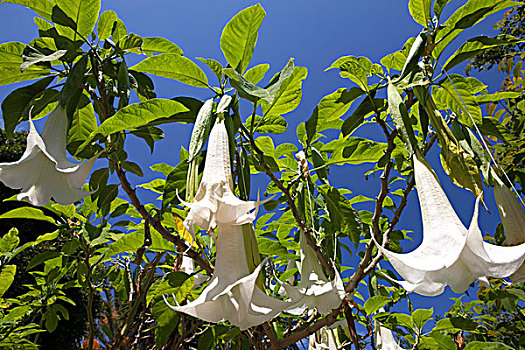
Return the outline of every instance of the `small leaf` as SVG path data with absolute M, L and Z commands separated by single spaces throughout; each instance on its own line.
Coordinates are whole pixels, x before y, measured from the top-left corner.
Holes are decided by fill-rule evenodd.
M 364 305 L 364 309 L 367 315 L 371 315 L 373 313 L 377 311 L 388 303 L 389 299 L 388 297 L 380 295 L 378 295 L 370 298 L 366 301 Z
M 369 90 L 368 85 L 368 81 L 367 77 L 373 74 L 375 68 L 371 61 L 366 57 L 345 56 L 338 59 L 329 67 L 325 71 L 332 69 L 339 69 L 341 77 L 349 79 L 358 85 L 362 90 L 367 91 Z
M 189 59 L 178 54 L 166 53 L 147 58 L 129 69 L 137 71 L 175 80 L 188 85 L 206 88 L 208 87 L 208 81 L 204 71 Z
M 433 312 L 433 308 L 429 309 L 418 309 L 412 312 L 412 317 L 414 324 L 414 326 L 421 330 L 422 330 L 425 324 L 432 318 Z
M 253 84 L 258 84 L 264 77 L 269 68 L 269 64 L 260 64 L 258 65 L 253 67 L 246 71 L 245 75 L 244 73 L 244 78 Z
M 211 69 L 218 79 L 221 84 L 223 82 L 224 76 L 223 71 L 223 67 L 220 62 L 217 61 L 213 59 L 209 59 L 200 57 L 197 57 L 197 59 L 204 63 Z

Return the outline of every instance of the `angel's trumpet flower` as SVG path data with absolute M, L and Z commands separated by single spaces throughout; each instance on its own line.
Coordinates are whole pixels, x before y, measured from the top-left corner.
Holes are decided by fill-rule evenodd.
M 436 176 L 422 156 L 416 154 L 413 158 L 415 179 L 418 192 L 423 224 L 423 239 L 421 245 L 414 251 L 404 254 L 393 253 L 386 249 L 379 247 L 399 274 L 406 280 L 398 282 L 406 289 L 423 295 L 432 296 L 442 293 L 447 284 L 454 292 L 461 293 L 467 290 L 470 284 L 477 279 L 486 280 L 484 276 L 491 276 L 499 278 L 507 277 L 515 272 L 522 264 L 525 258 L 525 244 L 511 247 L 502 247 L 489 244 L 484 242 L 478 224 L 478 209 L 480 197 L 478 197 L 469 229 L 467 230 L 458 217 L 442 189 Z
M 288 283 L 281 283 L 286 292 L 293 302 L 293 306 L 285 311 L 295 314 L 301 314 L 307 308 L 316 308 L 320 314 L 326 314 L 339 307 L 345 295 L 344 287 L 339 273 L 336 271 L 334 280 L 330 282 L 324 273 L 321 265 L 313 249 L 307 243 L 304 233 L 300 232 L 301 266 L 301 279 L 297 287 L 289 285 Z
M 308 345 L 308 350 L 336 350 L 340 349 L 341 343 L 338 336 L 338 332 L 337 328 L 331 329 L 332 328 L 323 327 L 318 331 L 310 335 Z
M 376 321 L 376 325 L 375 329 L 376 335 L 376 349 L 381 350 L 404 350 L 395 340 L 393 334 L 391 330 L 380 325 L 380 323 Z
M 216 242 L 216 256 L 215 269 L 211 280 L 197 299 L 182 306 L 169 306 L 174 310 L 185 313 L 209 322 L 228 321 L 243 330 L 270 320 L 282 311 L 288 303 L 268 296 L 257 284 L 257 279 L 265 261 L 253 269 L 254 251 L 252 247 L 253 229 L 242 224 L 249 224 L 254 220 L 259 202 L 249 202 L 240 200 L 233 194 L 227 131 L 223 121 L 218 118 L 209 136 L 208 150 L 203 177 L 193 203 L 183 203 L 191 208 L 185 221 L 187 228 L 193 228 L 194 223 L 210 231 L 217 227 L 218 231 Z
M 494 194 L 508 243 L 512 245 L 520 244 L 525 242 L 525 214 L 520 203 L 507 187 L 496 177 L 496 182 L 494 188 Z M 509 276 L 514 283 L 525 282 L 525 263 L 515 272 Z
M 48 203 L 51 198 L 58 203 L 66 205 L 78 201 L 91 193 L 81 190 L 98 155 L 81 164 L 77 164 L 67 161 L 66 156 L 67 116 L 64 106 L 59 105 L 49 116 L 45 124 L 42 135 L 39 135 L 31 119 L 29 123 L 30 127 L 27 139 L 27 147 L 20 160 L 10 163 L 0 163 L 0 180 L 7 186 L 12 188 L 21 189 L 21 193 L 17 195 L 18 200 L 27 199 L 32 205 L 42 206 Z

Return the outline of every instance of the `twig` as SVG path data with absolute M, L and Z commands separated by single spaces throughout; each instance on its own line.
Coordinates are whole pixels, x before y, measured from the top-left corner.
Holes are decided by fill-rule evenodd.
M 343 303 L 344 310 L 344 314 L 347 321 L 352 341 L 356 350 L 360 349 L 359 348 L 359 345 L 357 337 L 357 332 L 351 308 L 347 300 L 346 299 Z

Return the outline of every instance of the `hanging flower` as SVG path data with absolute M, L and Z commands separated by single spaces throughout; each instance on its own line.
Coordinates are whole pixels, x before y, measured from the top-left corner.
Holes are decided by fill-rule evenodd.
M 496 178 L 494 189 L 494 194 L 508 243 L 512 245 L 520 244 L 525 242 L 525 213 L 523 210 L 521 205 L 507 187 L 502 183 L 500 179 Z M 514 283 L 525 282 L 525 264 L 523 264 L 516 272 L 509 276 Z
M 231 170 L 228 137 L 227 131 L 224 122 L 217 118 L 216 124 L 212 129 L 209 136 L 208 147 L 203 175 L 198 190 L 192 203 L 181 201 L 185 206 L 191 208 L 184 222 L 186 229 L 194 236 L 194 224 L 209 232 L 213 231 L 218 225 L 241 225 L 246 223 L 250 223 L 256 218 L 257 212 L 257 208 L 266 201 L 244 201 L 236 197 L 233 192 L 233 180 L 231 174 Z
M 169 306 L 174 310 L 185 313 L 209 322 L 228 321 L 243 330 L 267 321 L 279 314 L 289 303 L 268 296 L 257 285 L 257 279 L 266 260 L 253 269 L 253 264 L 256 252 L 251 247 L 253 240 L 253 230 L 245 224 L 250 224 L 255 219 L 257 208 L 262 202 L 242 201 L 233 194 L 227 131 L 223 121 L 219 117 L 210 133 L 204 173 L 193 203 L 182 202 L 191 208 L 184 223 L 191 233 L 194 223 L 210 232 L 218 227 L 218 236 L 216 240 L 216 256 L 215 269 L 211 280 L 197 299 L 182 306 Z
M 478 224 L 478 209 L 480 197 L 477 199 L 472 220 L 468 231 L 463 225 L 452 207 L 430 167 L 420 155 L 413 155 L 415 180 L 417 185 L 423 225 L 423 239 L 421 245 L 414 251 L 404 254 L 393 253 L 388 250 L 378 246 L 396 270 L 405 280 L 397 282 L 410 292 L 431 296 L 437 295 L 442 293 L 446 285 L 450 286 L 454 292 L 459 293 L 466 291 L 471 283 L 478 279 L 486 282 L 485 276 L 491 276 L 500 278 L 507 277 L 516 271 L 525 259 L 525 244 L 512 247 L 501 247 L 490 244 L 484 242 Z
M 334 280 L 330 282 L 324 273 L 321 265 L 314 251 L 307 243 L 303 233 L 301 231 L 300 236 L 301 264 L 301 279 L 297 287 L 289 285 L 288 283 L 281 283 L 286 292 L 293 302 L 293 306 L 289 307 L 286 311 L 297 315 L 303 313 L 306 308 L 316 308 L 320 314 L 326 314 L 339 307 L 346 294 L 344 288 L 341 278 L 336 270 Z
M 308 345 L 308 350 L 336 350 L 340 349 L 341 343 L 338 336 L 338 332 L 337 328 L 333 329 L 324 327 L 315 333 L 310 335 Z
M 67 161 L 66 156 L 67 117 L 64 106 L 59 105 L 49 116 L 45 124 L 42 135 L 38 134 L 32 120 L 29 121 L 29 130 L 26 149 L 20 160 L 10 163 L 0 163 L 0 180 L 7 186 L 12 188 L 21 189 L 21 193 L 17 196 L 18 201 L 26 199 L 33 205 L 42 206 L 48 203 L 52 197 L 55 202 L 65 205 L 75 202 L 90 194 L 80 189 L 86 180 L 97 157 L 95 156 L 80 165 Z
M 193 259 L 188 256 L 184 254 L 183 253 L 181 265 L 179 269 L 181 271 L 185 273 L 194 277 L 194 287 L 196 287 L 208 280 L 208 276 L 204 274 L 200 273 L 196 273 L 196 271 Z
M 391 330 L 380 325 L 380 324 L 377 320 L 375 324 L 376 342 L 376 350 L 403 350 L 395 340 L 393 334 Z

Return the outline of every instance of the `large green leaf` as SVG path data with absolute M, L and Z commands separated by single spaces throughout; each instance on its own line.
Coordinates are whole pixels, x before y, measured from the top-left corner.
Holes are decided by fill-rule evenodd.
M 55 224 L 55 220 L 51 217 L 47 216 L 39 209 L 31 207 L 21 207 L 12 210 L 0 215 L 0 219 L 28 219 L 46 221 Z
M 364 305 L 364 309 L 367 315 L 370 315 L 375 312 L 388 303 L 389 299 L 388 297 L 380 295 L 378 295 L 370 298 L 366 301 Z
M 509 350 L 513 349 L 513 348 L 509 346 L 502 343 L 496 342 L 488 342 L 475 341 L 468 343 L 464 350 Z
M 129 105 L 120 110 L 111 117 L 105 120 L 90 136 L 94 136 L 97 134 L 105 136 L 124 130 L 132 130 L 145 125 L 158 119 L 166 118 L 178 113 L 187 111 L 188 109 L 180 103 L 169 99 L 151 99 L 151 100 Z
M 387 146 L 387 144 L 374 141 L 358 137 L 351 137 L 347 136 L 330 142 L 322 147 L 320 151 L 333 153 L 326 164 L 336 164 L 340 165 L 345 164 L 359 164 L 369 162 L 377 162 L 382 157 Z
M 244 78 L 253 84 L 258 84 L 264 77 L 270 66 L 269 64 L 260 64 L 253 67 L 246 71 L 245 75 L 244 73 Z
M 0 299 L 8 289 L 14 280 L 14 279 L 16 272 L 16 265 L 4 265 L 0 273 Z
M 97 21 L 101 5 L 101 0 L 55 0 L 58 7 L 70 18 L 75 22 L 78 34 L 74 32 L 71 28 L 57 25 L 57 29 L 60 34 L 73 40 L 73 41 L 81 39 L 88 39 L 94 28 Z M 81 38 L 78 38 L 80 34 Z
M 411 36 L 406 42 L 401 50 L 391 53 L 387 55 L 380 60 L 380 63 L 388 69 L 394 69 L 400 71 L 402 70 L 404 66 L 407 61 L 407 58 L 416 38 Z
M 458 64 L 478 54 L 484 50 L 490 48 L 497 47 L 509 44 L 516 44 L 525 41 L 509 35 L 500 35 L 500 36 L 493 38 L 485 36 L 479 36 L 468 40 L 464 43 L 451 55 L 442 68 L 446 72 Z
M 302 82 L 307 76 L 307 67 L 295 67 L 292 74 L 287 78 L 281 81 L 282 82 L 277 89 L 277 83 L 266 88 L 274 97 L 270 104 L 266 100 L 262 102 L 262 108 L 264 116 L 277 115 L 282 115 L 292 111 L 299 105 L 302 97 Z
M 443 24 L 442 29 L 438 31 L 435 40 L 437 42 L 432 54 L 437 60 L 449 44 L 462 32 L 466 29 L 471 27 L 483 20 L 488 16 L 501 10 L 516 5 L 516 1 L 506 0 L 468 0 L 467 3 L 454 12 Z
M 90 134 L 97 129 L 97 119 L 95 115 L 94 109 L 92 104 L 88 97 L 84 93 L 80 99 L 79 105 L 77 110 L 73 113 L 73 117 L 69 131 L 68 136 L 68 142 L 82 142 L 89 137 Z
M 163 208 L 167 208 L 168 205 L 175 205 L 179 203 L 177 195 L 183 196 L 186 185 L 187 175 L 189 166 L 186 159 L 181 159 L 181 162 L 168 174 L 164 188 L 163 193 Z
M 43 67 L 36 65 L 34 65 L 21 72 L 20 67 L 24 62 L 22 55 L 26 46 L 25 44 L 18 42 L 8 42 L 0 44 L 0 86 L 27 80 L 30 80 L 49 75 L 50 72 L 48 68 Z
M 147 58 L 129 69 L 162 77 L 176 80 L 185 84 L 197 87 L 208 88 L 208 81 L 206 76 L 202 69 L 189 59 L 178 54 L 167 53 Z
M 51 20 L 52 9 L 53 7 L 53 2 L 46 0 L 2 0 L 0 4 L 8 3 L 12 4 L 16 4 L 24 6 L 32 10 L 37 14 L 48 20 Z
M 363 90 L 368 91 L 368 77 L 383 70 L 379 65 L 373 63 L 366 57 L 345 56 L 338 59 L 329 67 L 325 71 L 332 69 L 340 69 L 339 73 L 341 77 L 349 79 L 358 85 Z
M 12 91 L 4 100 L 1 105 L 2 111 L 2 115 L 6 132 L 9 134 L 13 132 L 18 123 L 29 118 L 29 111 L 35 104 L 35 99 L 44 96 L 44 92 L 47 87 L 54 79 L 54 77 L 47 77 L 29 85 Z M 31 111 L 33 116 L 41 112 L 42 108 L 36 108 Z
M 97 31 L 99 40 L 105 40 L 110 37 L 112 32 L 113 26 L 117 19 L 117 15 L 114 11 L 110 10 L 106 10 L 100 15 L 97 26 Z
M 221 49 L 228 63 L 241 74 L 245 71 L 252 58 L 255 45 L 257 41 L 258 30 L 266 14 L 264 10 L 260 4 L 256 4 L 241 11 L 232 18 L 226 25 L 221 35 L 220 42 Z
M 150 55 L 154 53 L 170 53 L 182 55 L 183 53 L 182 49 L 178 46 L 172 42 L 165 38 L 161 37 L 142 37 L 142 44 L 141 49 L 145 54 Z
M 433 7 L 434 13 L 438 20 L 443 10 L 447 3 L 448 3 L 452 0 L 435 0 Z
M 383 111 L 385 111 L 388 105 L 386 100 L 382 98 L 372 98 L 366 97 L 359 105 L 352 114 L 346 119 L 341 127 L 341 131 L 344 137 L 350 134 L 363 123 L 365 118 L 375 112 L 376 110 L 380 113 Z
M 439 88 L 433 88 L 433 97 L 438 109 L 443 110 L 450 109 L 455 113 L 462 124 L 469 126 L 473 126 L 472 118 L 476 124 L 482 124 L 482 113 L 480 108 L 476 102 L 473 94 L 471 82 L 461 75 L 453 74 L 439 82 Z
M 312 114 L 305 124 L 308 142 L 311 142 L 316 133 L 326 130 L 335 121 L 341 122 L 339 118 L 346 113 L 355 99 L 364 94 L 364 91 L 357 87 L 353 87 L 348 89 L 341 88 L 326 96 L 322 99 L 314 110 Z
M 430 11 L 432 0 L 410 0 L 408 5 L 410 14 L 415 21 L 425 27 L 426 27 L 428 23 L 431 19 Z

